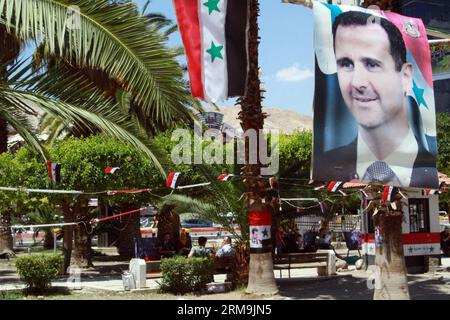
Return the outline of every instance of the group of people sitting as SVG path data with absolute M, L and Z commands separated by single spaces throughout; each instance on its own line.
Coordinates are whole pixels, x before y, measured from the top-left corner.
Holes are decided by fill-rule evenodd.
M 233 247 L 232 248 L 231 238 L 227 236 L 223 240 L 222 244 L 219 250 L 216 252 L 211 248 L 206 248 L 207 238 L 205 237 L 199 237 L 198 242 L 198 246 L 193 247 L 189 252 L 188 257 L 196 257 L 219 258 L 234 257 L 235 251 Z
M 219 250 L 216 252 L 211 248 L 206 247 L 207 238 L 202 236 L 198 238 L 198 246 L 192 246 L 192 242 L 188 229 L 182 229 L 178 239 L 176 246 L 170 233 L 165 233 L 160 248 L 160 254 L 162 258 L 172 257 L 176 255 L 191 257 L 221 258 L 234 256 L 235 252 L 234 248 L 232 246 L 232 242 L 230 237 L 225 237 Z
M 320 249 L 331 249 L 332 236 L 331 232 L 329 232 L 324 228 L 320 228 L 318 233 L 316 232 L 307 232 L 302 235 L 297 229 L 296 227 L 291 227 L 286 230 L 280 226 L 278 226 L 275 231 L 275 235 L 274 239 L 275 243 L 275 253 L 297 253 L 314 252 Z

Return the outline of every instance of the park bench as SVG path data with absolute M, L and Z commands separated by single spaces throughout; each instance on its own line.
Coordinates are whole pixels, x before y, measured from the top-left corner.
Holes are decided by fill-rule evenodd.
M 317 268 L 319 276 L 328 276 L 336 274 L 336 258 L 335 254 L 333 250 L 320 250 L 313 253 L 291 253 L 273 254 L 273 262 L 274 270 L 280 270 L 280 279 L 282 276 L 282 270 L 288 270 L 289 278 L 291 277 L 290 270 L 294 269 L 311 268 Z

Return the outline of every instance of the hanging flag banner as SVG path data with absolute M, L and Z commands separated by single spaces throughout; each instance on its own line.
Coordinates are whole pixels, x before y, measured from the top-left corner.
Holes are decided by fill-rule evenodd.
M 270 212 L 266 211 L 250 211 L 249 214 L 250 236 L 250 253 L 264 253 L 271 252 L 272 248 L 271 243 L 271 234 L 272 216 Z
M 106 168 L 105 169 L 105 173 L 110 174 L 114 174 L 120 170 L 120 167 L 108 167 Z
M 176 189 L 178 185 L 180 176 L 182 174 L 179 172 L 170 172 L 169 174 L 166 182 L 167 186 L 168 187 L 172 189 Z
M 379 184 L 399 187 L 438 188 L 436 122 L 430 50 L 425 28 L 421 20 L 404 16 L 391 12 L 371 10 L 353 6 L 335 5 L 314 1 L 314 45 L 316 62 L 315 73 L 313 160 L 311 178 L 316 181 L 327 181 L 332 180 Z
M 245 94 L 245 90 L 248 66 L 247 37 L 246 31 L 248 26 L 248 0 L 174 0 L 175 11 L 179 28 L 186 54 L 192 95 L 208 102 L 218 102 L 234 96 L 241 96 Z
M 46 164 L 48 168 L 49 178 L 53 181 L 59 183 L 61 180 L 61 164 L 59 163 L 50 162 Z

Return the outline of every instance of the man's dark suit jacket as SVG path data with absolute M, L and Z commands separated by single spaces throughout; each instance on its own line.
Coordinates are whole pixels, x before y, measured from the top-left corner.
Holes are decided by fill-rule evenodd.
M 361 179 L 364 177 L 359 177 L 356 171 L 357 165 L 357 137 L 352 143 L 329 151 L 314 159 L 314 166 L 313 179 L 320 181 L 328 181 L 332 180 L 339 181 L 349 181 L 355 179 Z M 409 187 L 425 188 L 438 189 L 439 186 L 438 173 L 435 167 L 435 157 L 419 144 L 418 154 L 413 166 L 411 181 Z

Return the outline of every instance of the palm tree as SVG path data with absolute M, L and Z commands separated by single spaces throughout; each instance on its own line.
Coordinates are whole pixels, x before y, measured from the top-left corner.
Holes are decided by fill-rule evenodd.
M 33 224 L 52 224 L 61 222 L 62 217 L 56 214 L 55 210 L 51 208 L 47 207 L 41 207 L 30 213 L 27 216 L 29 220 Z M 42 230 L 45 235 L 43 245 L 43 249 L 52 249 L 54 246 L 54 233 L 51 227 L 45 227 L 41 228 L 34 228 L 34 236 L 37 236 Z
M 7 0 L 0 2 L 0 13 L 3 27 L 6 31 L 2 40 L 6 42 L 6 36 L 13 36 L 22 41 L 33 40 L 37 42 L 42 41 L 42 48 L 46 55 L 62 58 L 66 66 L 77 69 L 76 76 L 70 76 L 72 82 L 65 81 L 67 69 L 57 72 L 48 65 L 44 66 L 49 70 L 44 70 L 48 76 L 43 79 L 36 77 L 28 77 L 26 89 L 22 79 L 15 77 L 0 88 L 7 106 L 0 111 L 0 146 L 6 145 L 5 120 L 34 148 L 46 159 L 45 152 L 27 123 L 26 115 L 35 112 L 28 107 L 29 102 L 36 104 L 46 112 L 63 121 L 65 126 L 74 125 L 80 135 L 94 131 L 112 135 L 131 144 L 143 151 L 159 165 L 157 160 L 144 141 L 143 131 L 135 128 L 119 107 L 126 101 L 129 108 L 136 108 L 141 118 L 152 119 L 145 131 L 155 132 L 181 121 L 189 122 L 192 117 L 189 106 L 198 106 L 190 96 L 188 87 L 182 78 L 183 70 L 174 58 L 179 52 L 167 48 L 164 43 L 168 35 L 158 33 L 158 28 L 152 28 L 147 17 L 140 15 L 132 1 L 88 0 L 75 0 L 69 2 L 65 0 Z M 106 85 L 96 87 L 110 93 L 106 99 L 98 91 L 95 97 L 84 94 L 79 88 L 89 87 L 92 82 Z M 87 76 L 100 76 L 97 82 Z M 25 75 L 16 68 L 16 74 Z M 65 86 L 61 86 L 60 80 L 64 80 Z M 35 85 L 31 80 L 40 82 Z M 91 103 L 85 102 L 86 97 Z M 11 85 L 16 87 L 11 91 Z
M 258 30 L 258 26 L 259 4 L 257 0 L 249 0 L 249 17 L 248 40 L 249 69 L 245 96 L 240 98 L 238 102 L 242 107 L 238 117 L 241 121 L 241 126 L 244 132 L 252 129 L 258 132 L 263 129 L 264 121 L 267 115 L 262 112 L 262 98 L 260 85 L 258 59 L 258 47 L 259 43 Z M 249 278 L 248 286 L 246 290 L 247 293 L 264 294 L 274 294 L 278 292 L 273 271 L 273 264 L 271 247 L 263 247 L 260 253 L 250 253 Z M 263 211 L 267 212 L 271 212 L 270 208 L 263 204 L 259 195 L 264 187 L 264 183 L 257 178 L 261 172 L 261 163 L 249 164 L 249 141 L 245 141 L 245 158 L 246 164 L 243 171 L 244 176 L 250 177 L 246 180 L 248 190 L 247 195 L 250 213 Z M 260 141 L 257 142 L 259 152 Z
M 234 245 L 236 252 L 236 264 L 235 273 L 233 277 L 238 285 L 245 285 L 248 280 L 249 250 L 248 245 L 249 235 L 248 231 L 249 229 L 248 216 L 241 196 L 244 190 L 244 184 L 236 182 L 227 183 L 212 181 L 201 199 L 186 195 L 172 195 L 165 197 L 161 203 L 162 206 L 170 206 L 178 214 L 189 212 L 199 215 L 221 225 L 232 233 L 235 240 Z M 213 176 L 215 171 L 202 165 L 199 169 L 207 176 Z M 242 233 L 239 234 L 234 231 L 234 224 L 238 224 Z

